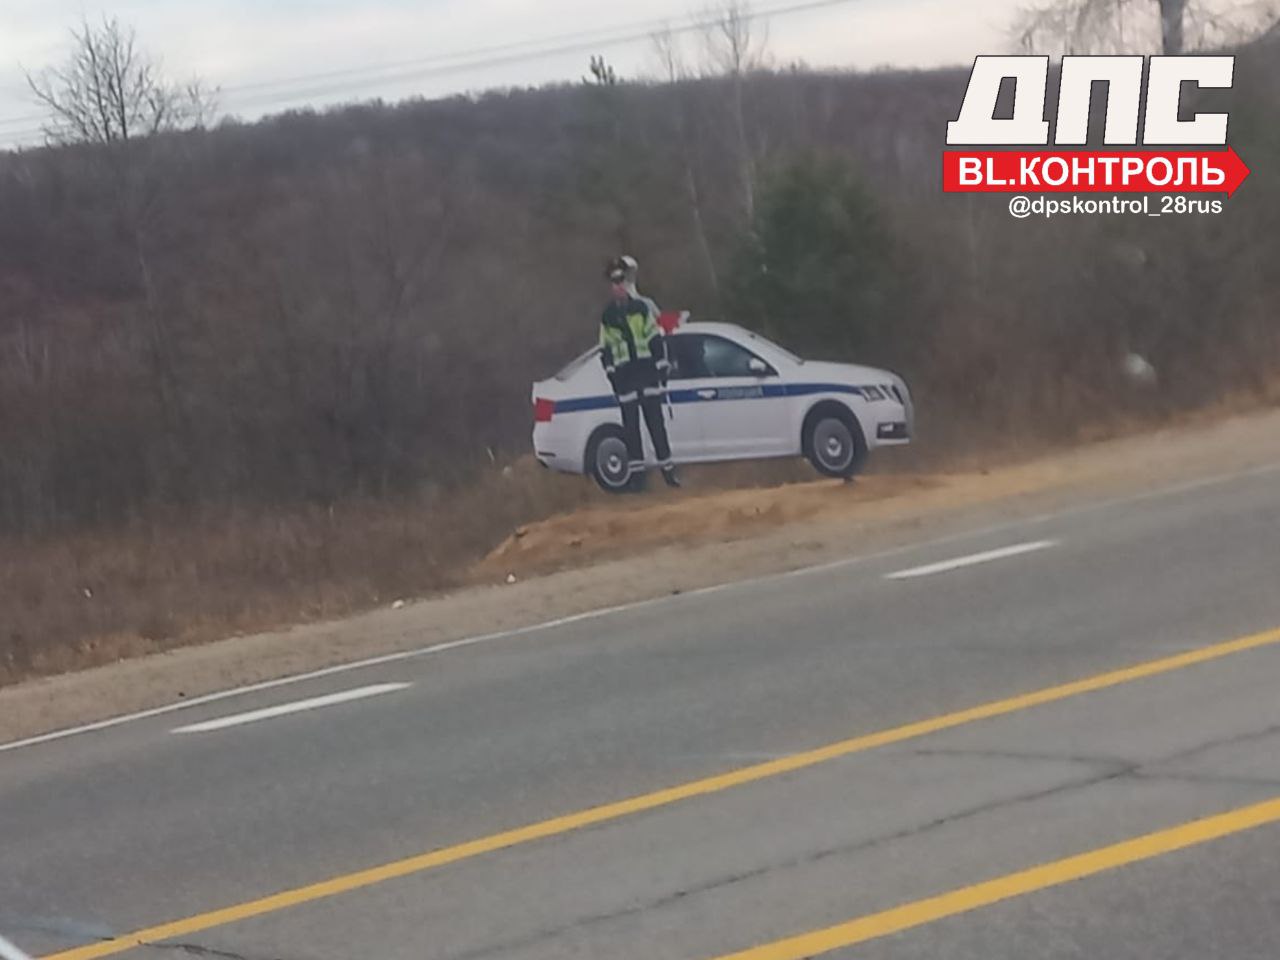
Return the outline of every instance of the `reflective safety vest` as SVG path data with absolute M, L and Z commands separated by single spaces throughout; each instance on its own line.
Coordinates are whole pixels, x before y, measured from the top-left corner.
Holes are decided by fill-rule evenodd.
M 611 301 L 602 314 L 600 332 L 601 360 L 608 370 L 639 360 L 665 358 L 665 353 L 661 330 L 648 304 L 636 298 L 629 298 L 623 301 Z

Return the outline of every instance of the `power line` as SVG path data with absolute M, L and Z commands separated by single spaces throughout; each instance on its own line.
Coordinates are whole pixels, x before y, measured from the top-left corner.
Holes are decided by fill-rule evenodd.
M 246 98 L 230 97 L 237 108 L 260 108 L 267 110 L 296 102 L 365 90 L 371 87 L 467 72 L 474 70 L 632 44 L 664 31 L 677 36 L 704 30 L 718 22 L 717 15 L 702 13 L 675 18 L 665 17 L 600 28 L 430 55 L 415 59 L 315 73 L 220 88 L 218 93 L 229 94 L 262 91 Z M 747 21 L 785 16 L 849 4 L 858 0 L 792 0 L 746 11 L 742 18 Z M 40 114 L 0 119 L 0 127 L 24 125 L 44 119 Z M 27 130 L 20 133 L 0 133 L 5 139 L 14 140 L 44 132 Z M 337 85 L 317 82 L 348 77 L 348 81 Z
M 622 42 L 616 35 L 621 31 L 630 42 L 646 37 L 670 24 L 672 17 L 611 26 L 441 53 L 418 58 L 300 75 L 217 88 L 220 95 L 285 88 L 298 84 L 348 77 L 356 80 L 353 86 L 327 86 L 318 88 L 318 93 L 307 87 L 295 90 L 281 90 L 238 101 L 245 107 L 311 96 L 323 96 L 348 89 L 360 89 L 381 83 L 466 71 L 494 64 L 537 59 L 573 51 L 580 44 L 609 46 Z M 48 118 L 43 113 L 0 119 L 0 128 L 37 123 Z M 695 28 L 688 24 L 675 28 L 671 32 L 682 32 Z M 531 47 L 545 47 L 520 55 L 514 52 Z M 390 76 L 367 76 L 388 71 L 401 71 Z M 429 67 L 450 61 L 464 61 L 450 66 Z M 404 74 L 405 68 L 428 68 Z M 545 48 L 546 44 L 561 45 Z M 688 15 L 678 19 L 692 19 Z
M 25 145 L 38 140 L 42 142 L 46 131 L 42 128 L 37 128 L 14 132 L 8 132 L 0 133 L 0 141 L 11 146 Z
M 29 114 L 24 116 L 18 116 L 5 119 L 0 119 L 0 127 L 22 125 L 40 122 L 48 118 L 45 114 Z
M 704 13 L 650 18 L 628 23 L 444 53 L 439 53 L 412 59 L 238 85 L 221 88 L 225 93 L 235 93 L 351 76 L 429 66 L 448 61 L 507 54 L 523 48 L 567 44 L 574 48 L 579 42 L 614 43 L 641 40 L 668 27 L 675 34 L 706 28 L 717 21 L 717 17 Z M 743 17 L 748 20 L 794 12 L 805 9 L 849 3 L 853 0 L 810 0 L 801 4 L 794 1 L 751 11 Z M 537 55 L 558 51 L 554 46 L 547 51 L 536 51 Z
M 538 43 L 556 43 L 536 50 L 478 57 L 458 63 L 415 69 L 339 85 L 322 85 L 235 101 L 241 107 L 275 106 L 301 98 L 317 98 L 354 91 L 385 83 L 394 83 L 471 71 L 482 68 L 536 60 L 573 53 L 625 45 L 648 39 L 664 29 L 675 35 L 697 32 L 714 25 L 719 18 L 705 15 L 684 18 L 684 22 L 672 26 L 671 19 L 653 20 L 627 27 L 616 27 L 608 31 L 596 31 L 594 39 L 571 39 L 566 42 L 566 36 L 540 41 L 528 41 L 504 46 L 508 49 Z M 744 15 L 744 20 L 772 18 L 849 4 L 858 0 L 793 0 L 791 2 L 751 11 Z M 463 54 L 424 58 L 420 63 L 429 63 Z M 585 34 L 569 34 L 568 38 L 581 37 Z M 499 50 L 503 47 L 481 49 Z
M 430 65 L 451 60 L 509 52 L 517 49 L 546 44 L 583 40 L 613 34 L 620 30 L 629 31 L 642 28 L 656 30 L 674 18 L 668 17 L 586 30 L 443 53 L 405 60 L 363 66 L 236 85 L 221 88 L 225 92 L 234 93 L 351 76 Z
M 275 90 L 296 85 L 343 78 L 355 78 L 358 86 L 366 87 L 372 84 L 402 79 L 401 75 L 383 77 L 367 75 L 435 65 L 460 60 L 472 61 L 456 65 L 461 70 L 486 65 L 486 61 L 473 59 L 509 53 L 532 47 L 576 42 L 611 43 L 611 37 L 621 31 L 629 36 L 639 29 L 645 32 L 639 36 L 645 36 L 662 29 L 673 21 L 693 19 L 693 15 L 658 18 L 504 43 L 433 54 L 411 59 L 297 75 L 289 77 L 218 87 L 218 93 L 231 95 L 247 92 Z M 0 127 L 38 122 L 45 116 L 38 114 L 0 119 Z M 289 98 L 308 95 L 309 87 L 296 91 L 283 90 L 277 95 Z M 251 97 L 247 105 L 271 101 L 274 95 Z M 536 51 L 528 59 L 559 53 L 554 47 L 546 51 Z

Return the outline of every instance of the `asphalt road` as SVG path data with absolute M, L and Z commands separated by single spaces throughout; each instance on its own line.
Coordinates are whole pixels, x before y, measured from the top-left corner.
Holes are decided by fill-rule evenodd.
M 531 633 L 234 698 L 0 753 L 0 931 L 34 955 L 73 960 L 203 955 L 288 960 L 468 958 L 717 958 L 740 951 L 750 960 L 814 956 L 882 958 L 1276 957 L 1280 926 L 1280 661 L 1280 588 L 1280 471 L 1259 471 L 1182 491 L 1080 509 L 839 566 L 682 596 Z

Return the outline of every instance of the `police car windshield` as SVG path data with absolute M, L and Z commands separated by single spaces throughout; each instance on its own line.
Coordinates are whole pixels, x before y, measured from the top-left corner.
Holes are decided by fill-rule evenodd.
M 749 332 L 749 336 L 752 340 L 766 345 L 774 350 L 792 362 L 802 365 L 805 361 L 788 350 L 767 338 L 753 332 Z

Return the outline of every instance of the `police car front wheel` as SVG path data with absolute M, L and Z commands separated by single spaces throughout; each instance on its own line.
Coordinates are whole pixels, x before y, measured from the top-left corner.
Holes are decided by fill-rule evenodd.
M 865 460 L 866 448 L 856 424 L 851 415 L 842 411 L 818 409 L 807 418 L 803 440 L 804 453 L 817 471 L 829 477 L 849 478 L 860 470 Z

